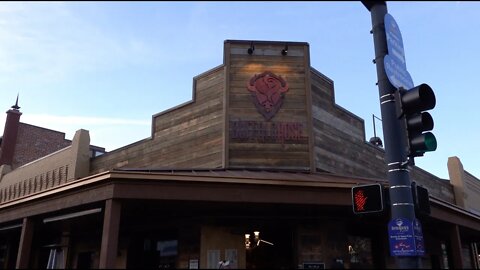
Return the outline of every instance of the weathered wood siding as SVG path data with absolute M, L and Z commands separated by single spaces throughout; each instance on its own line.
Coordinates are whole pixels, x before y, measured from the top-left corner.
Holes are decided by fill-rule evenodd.
M 387 167 L 384 160 L 385 150 L 372 145 L 365 140 L 364 120 L 358 117 L 339 106 L 335 104 L 334 97 L 334 89 L 333 82 L 325 76 L 312 68 L 312 105 L 314 144 L 314 152 L 316 169 L 320 171 L 332 172 L 336 174 L 387 179 Z M 425 187 L 429 190 L 429 194 L 435 197 L 451 203 L 454 203 L 453 189 L 452 185 L 447 180 L 439 178 L 417 167 L 413 167 L 410 174 L 411 181 L 417 181 L 417 184 Z
M 455 202 L 454 189 L 452 185 L 449 180 L 442 179 L 437 177 L 426 171 L 421 168 L 414 166 L 410 173 L 410 177 L 411 181 L 416 181 L 417 185 L 422 186 L 428 189 L 429 195 L 447 202 L 454 204 Z
M 288 43 L 288 55 L 282 55 L 281 51 L 285 46 L 285 42 L 254 42 L 255 50 L 250 56 L 247 52 L 251 42 L 226 40 L 224 46 L 224 64 L 194 78 L 194 96 L 192 101 L 153 116 L 152 123 L 152 137 L 103 155 L 92 160 L 91 174 L 115 168 L 200 168 L 204 169 L 223 168 L 323 171 L 341 175 L 387 179 L 386 166 L 384 159 L 384 150 L 372 145 L 365 140 L 364 120 L 356 116 L 335 103 L 333 81 L 310 66 L 308 43 Z M 258 111 L 251 93 L 247 88 L 247 84 L 253 76 L 267 71 L 282 77 L 288 84 L 288 90 L 284 95 L 283 104 L 273 118 L 268 120 Z M 428 188 L 431 195 L 449 202 L 454 201 L 452 184 L 416 167 L 411 172 L 411 179 Z M 299 138 L 287 140 L 278 134 L 267 139 L 261 135 L 266 126 L 270 129 L 286 123 L 293 124 L 302 132 Z
M 314 149 L 315 162 L 317 170 L 330 172 L 339 174 L 365 177 L 386 178 L 386 166 L 384 160 L 384 151 L 370 144 L 365 141 L 364 121 L 346 110 L 335 104 L 333 82 L 316 70 L 312 69 L 312 109 L 313 119 Z
M 152 137 L 95 158 L 92 162 L 92 173 L 100 172 L 114 168 L 214 168 L 223 167 L 224 127 L 224 92 L 225 82 L 224 69 L 223 65 L 194 78 L 194 89 L 192 101 L 156 115 L 152 116 Z
M 228 104 L 227 109 L 229 122 L 227 124 L 229 133 L 227 146 L 228 152 L 228 168 L 241 168 L 262 169 L 266 168 L 285 169 L 310 170 L 309 141 L 309 112 L 307 104 L 307 95 L 309 91 L 307 71 L 309 67 L 308 62 L 308 43 L 289 44 L 288 55 L 282 56 L 281 51 L 285 47 L 285 43 L 274 42 L 254 44 L 255 49 L 252 55 L 246 53 L 251 44 L 244 42 L 225 42 L 225 60 L 228 76 Z M 273 118 L 267 121 L 254 105 L 251 92 L 247 89 L 247 84 L 253 76 L 261 73 L 269 71 L 277 76 L 281 76 L 288 84 L 289 90 L 285 93 L 283 104 Z M 239 132 L 237 122 L 249 123 L 264 131 L 265 126 L 276 127 L 285 123 L 296 124 L 301 129 L 302 137 L 292 141 L 282 141 L 281 135 L 276 139 L 265 140 L 254 136 L 246 136 L 241 139 L 235 138 L 234 133 Z

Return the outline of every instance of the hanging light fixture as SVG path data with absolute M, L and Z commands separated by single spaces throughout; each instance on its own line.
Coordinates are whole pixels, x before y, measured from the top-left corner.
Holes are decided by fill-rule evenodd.
M 253 238 L 254 236 L 253 243 L 250 239 L 251 234 L 246 233 L 245 236 L 245 246 L 247 250 L 255 248 L 259 246 L 261 242 L 265 243 L 269 245 L 275 245 L 271 242 L 267 241 L 260 238 L 260 232 L 258 231 L 254 231 L 253 234 Z

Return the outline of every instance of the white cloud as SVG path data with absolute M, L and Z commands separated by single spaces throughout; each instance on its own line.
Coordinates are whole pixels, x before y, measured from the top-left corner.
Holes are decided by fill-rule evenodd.
M 65 133 L 65 138 L 71 140 L 77 130 L 82 129 L 88 130 L 90 135 L 91 144 L 98 146 L 103 147 L 108 151 L 127 145 L 150 136 L 151 126 L 151 121 L 131 119 L 97 117 L 75 116 L 65 116 L 42 114 L 21 115 L 21 122 L 61 132 Z M 6 115 L 0 116 L 0 136 L 2 136 L 3 132 Z
M 153 52 L 141 40 L 137 40 L 133 37 L 116 37 L 109 33 L 104 31 L 98 26 L 77 14 L 75 9 L 62 2 L 45 2 L 39 3 L 12 2 L 0 4 L 0 74 L 1 72 L 0 82 L 14 81 L 19 79 L 33 83 L 38 82 L 56 82 L 83 71 L 91 71 L 107 69 L 117 69 L 139 61 L 151 61 L 151 57 L 146 56 Z
M 115 118 L 94 117 L 76 116 L 63 116 L 43 114 L 35 114 L 33 115 L 26 115 L 22 116 L 21 121 L 27 123 L 31 123 L 38 126 L 47 127 L 55 125 L 75 125 L 81 128 L 85 125 L 125 125 L 149 125 L 152 123 L 150 121 Z

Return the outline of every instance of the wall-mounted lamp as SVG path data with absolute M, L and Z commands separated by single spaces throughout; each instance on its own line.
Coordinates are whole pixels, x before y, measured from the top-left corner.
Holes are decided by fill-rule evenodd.
M 249 55 L 252 55 L 255 49 L 254 44 L 253 46 L 253 42 L 251 42 L 250 47 L 249 49 L 248 47 L 248 51 L 247 51 Z
M 251 248 L 250 235 L 251 234 L 245 234 L 245 245 L 246 249 L 250 249 Z
M 289 45 L 285 44 L 285 48 L 281 51 L 281 53 L 283 56 L 287 55 L 288 51 L 288 46 Z
M 257 231 L 254 231 L 254 238 L 256 245 L 258 245 L 260 240 L 259 233 L 261 232 Z
M 246 249 L 251 249 L 256 247 L 260 245 L 261 242 L 271 245 L 275 245 L 274 244 L 268 241 L 262 239 L 261 240 L 259 234 L 261 233 L 258 231 L 254 231 L 254 241 L 253 243 L 250 239 L 250 234 L 245 234 L 245 245 Z

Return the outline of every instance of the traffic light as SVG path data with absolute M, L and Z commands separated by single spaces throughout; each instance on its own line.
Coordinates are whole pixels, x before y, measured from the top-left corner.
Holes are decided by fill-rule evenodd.
M 398 117 L 404 121 L 408 147 L 408 156 L 410 157 L 423 156 L 424 153 L 428 151 L 435 151 L 437 147 L 437 142 L 435 136 L 430 132 L 425 132 L 433 129 L 434 125 L 432 116 L 426 110 L 434 109 L 436 102 L 434 93 L 430 86 L 426 84 L 422 84 L 420 85 L 408 90 L 400 89 L 395 92 L 395 99 Z
M 383 199 L 383 187 L 379 184 L 370 184 L 366 185 L 363 185 L 352 187 L 352 198 L 353 212 L 356 214 L 362 214 L 366 213 L 379 212 L 383 211 L 384 206 Z
M 418 186 L 415 181 L 414 183 L 413 180 L 411 184 L 412 190 L 412 195 L 414 203 L 415 209 L 417 215 L 430 215 L 430 205 L 428 189 L 424 188 L 426 187 Z

